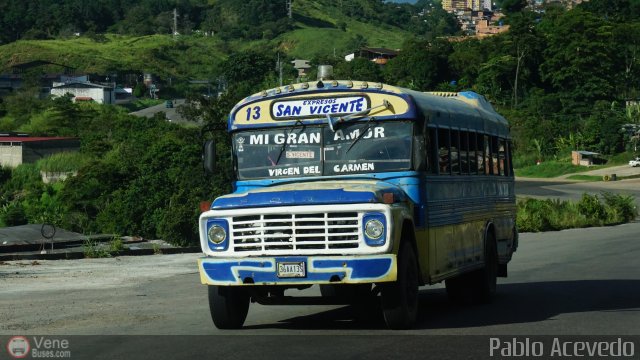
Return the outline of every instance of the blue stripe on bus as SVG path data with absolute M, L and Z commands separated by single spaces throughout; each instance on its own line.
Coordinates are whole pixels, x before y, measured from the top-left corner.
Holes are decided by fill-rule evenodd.
M 214 282 L 242 284 L 245 279 L 252 279 L 254 283 L 299 282 L 303 283 L 316 282 L 329 282 L 336 277 L 341 280 L 370 280 L 381 279 L 389 275 L 393 265 L 392 257 L 354 258 L 330 260 L 326 259 L 312 259 L 305 257 L 296 256 L 292 257 L 280 257 L 264 259 L 240 260 L 228 259 L 224 260 L 212 259 L 212 261 L 202 260 L 202 269 L 208 278 Z M 279 278 L 274 265 L 279 262 L 305 262 L 307 275 L 303 278 Z
M 391 172 L 371 173 L 333 176 L 313 177 L 301 177 L 281 178 L 277 179 L 269 178 L 250 180 L 239 180 L 234 183 L 237 193 L 249 191 L 255 189 L 282 184 L 311 182 L 316 181 L 339 180 L 376 180 L 385 182 L 396 185 L 414 185 L 419 184 L 420 180 L 418 178 L 420 173 L 415 171 L 402 171 L 398 172 Z M 412 196 L 407 192 L 410 197 Z
M 254 207 L 310 205 L 346 204 L 365 203 L 375 203 L 379 202 L 377 195 L 371 191 L 346 191 L 342 189 L 324 189 L 320 190 L 304 190 L 282 191 L 267 192 L 245 193 L 244 196 L 232 197 L 224 197 L 216 199 L 212 205 L 211 209 L 224 209 Z

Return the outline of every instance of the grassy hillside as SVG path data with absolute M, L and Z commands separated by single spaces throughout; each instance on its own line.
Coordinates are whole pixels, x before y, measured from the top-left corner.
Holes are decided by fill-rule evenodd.
M 368 46 L 398 48 L 409 34 L 399 29 L 386 25 L 375 25 L 352 20 L 341 13 L 339 9 L 324 2 L 309 0 L 299 0 L 294 2 L 294 13 L 295 29 L 271 40 L 245 41 L 241 40 L 226 42 L 216 37 L 193 36 L 182 36 L 177 41 L 168 35 L 156 35 L 137 37 L 122 36 L 109 34 L 92 39 L 85 37 L 55 40 L 23 40 L 0 46 L 0 72 L 6 72 L 13 65 L 35 60 L 45 60 L 77 68 L 79 73 L 105 73 L 118 70 L 149 71 L 164 77 L 172 77 L 180 79 L 211 77 L 218 73 L 217 65 L 232 52 L 248 50 L 254 47 L 265 47 L 283 52 L 293 57 L 312 59 L 319 56 L 333 56 L 334 50 L 337 57 L 341 58 L 364 40 Z
M 138 37 L 130 37 L 111 35 L 106 35 L 106 40 L 98 42 L 84 37 L 73 38 L 66 40 L 31 40 L 14 42 L 0 47 L 0 68 L 4 70 L 13 65 L 35 60 L 45 60 L 77 68 L 79 72 L 100 73 L 105 73 L 116 70 L 123 70 L 152 71 L 163 76 L 181 76 L 188 77 L 206 74 L 216 70 L 213 65 L 225 56 L 220 49 L 220 42 L 214 38 L 183 37 L 177 41 L 166 35 L 158 35 Z

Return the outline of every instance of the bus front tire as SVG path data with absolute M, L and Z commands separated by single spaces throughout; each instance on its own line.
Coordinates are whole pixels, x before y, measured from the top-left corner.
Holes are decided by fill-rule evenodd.
M 404 242 L 401 246 L 398 257 L 397 278 L 396 282 L 384 284 L 382 288 L 382 307 L 385 322 L 390 329 L 406 329 L 411 327 L 416 322 L 418 309 L 418 296 L 419 278 L 417 262 L 413 248 L 410 243 Z
M 241 287 L 225 286 L 218 286 L 210 285 L 208 288 L 209 306 L 212 319 L 215 326 L 220 329 L 237 329 L 242 328 L 248 312 L 250 297 L 247 291 Z

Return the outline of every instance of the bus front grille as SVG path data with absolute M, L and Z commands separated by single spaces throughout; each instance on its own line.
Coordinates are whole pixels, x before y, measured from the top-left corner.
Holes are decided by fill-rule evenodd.
M 235 216 L 231 218 L 230 228 L 233 252 L 264 252 L 262 253 L 303 250 L 326 250 L 354 249 L 359 247 L 360 220 L 361 216 L 356 212 L 321 212 L 323 213 L 285 214 L 270 214 Z

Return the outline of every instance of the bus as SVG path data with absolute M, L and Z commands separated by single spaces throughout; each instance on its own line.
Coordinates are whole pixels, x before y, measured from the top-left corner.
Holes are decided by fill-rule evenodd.
M 511 138 L 507 121 L 480 95 L 473 92 L 420 92 L 375 82 L 324 79 L 265 90 L 244 99 L 233 108 L 228 119 L 234 177 L 232 193 L 216 198 L 198 220 L 203 255 L 198 264 L 202 284 L 208 285 L 210 312 L 215 327 L 222 329 L 242 328 L 251 304 L 348 304 L 381 312 L 390 329 L 408 329 L 416 322 L 420 286 L 445 282 L 448 297 L 459 302 L 489 302 L 496 291 L 496 278 L 507 276 L 507 266 L 518 246 Z M 216 170 L 216 144 L 210 140 L 204 144 L 204 166 L 210 173 Z M 296 292 L 313 296 L 285 296 L 290 289 L 306 289 L 316 284 L 321 288 L 319 293 L 313 289 Z

